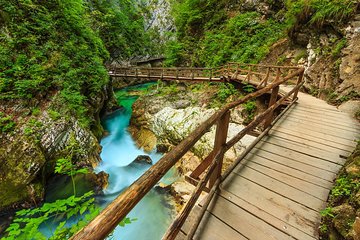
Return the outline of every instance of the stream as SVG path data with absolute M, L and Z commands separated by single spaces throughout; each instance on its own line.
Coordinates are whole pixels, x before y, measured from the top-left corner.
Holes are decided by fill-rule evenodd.
M 104 194 L 96 196 L 96 201 L 102 209 L 109 204 L 124 190 L 129 186 L 151 166 L 150 164 L 133 162 L 138 155 L 149 155 L 154 165 L 157 161 L 163 156 L 155 150 L 149 154 L 138 148 L 127 129 L 129 125 L 132 112 L 132 105 L 139 96 L 135 95 L 151 86 L 151 83 L 126 88 L 116 92 L 117 99 L 122 108 L 107 116 L 102 121 L 103 126 L 109 134 L 101 140 L 102 151 L 101 155 L 102 161 L 95 170 L 96 173 L 103 171 L 109 174 L 108 188 L 104 189 Z M 128 215 L 127 217 L 137 220 L 123 227 L 118 226 L 114 231 L 107 239 L 122 240 L 156 240 L 161 238 L 167 229 L 175 215 L 174 204 L 172 196 L 160 188 L 155 187 L 144 197 Z M 61 199 L 72 194 L 72 187 L 69 181 L 64 178 L 60 178 L 49 184 L 50 186 L 47 192 L 46 201 L 51 202 Z M 177 180 L 178 176 L 175 169 L 171 169 L 161 180 L 166 186 Z M 77 188 L 82 194 L 90 190 L 89 182 L 79 179 L 76 183 Z M 49 222 L 41 231 L 48 236 L 51 236 L 57 226 Z
M 109 174 L 109 185 L 104 191 L 104 196 L 99 197 L 104 206 L 112 201 L 126 188 L 130 185 L 147 170 L 151 166 L 149 164 L 133 163 L 134 159 L 139 155 L 149 155 L 154 163 L 158 162 L 162 155 L 154 151 L 149 154 L 138 148 L 127 130 L 131 116 L 132 111 L 131 106 L 139 96 L 129 96 L 127 91 L 136 90 L 143 90 L 149 86 L 149 84 L 126 88 L 115 93 L 119 103 L 123 108 L 106 117 L 103 121 L 103 126 L 110 134 L 101 140 L 102 151 L 101 155 L 102 161 L 96 170 L 97 172 L 104 171 Z M 155 240 L 161 238 L 170 224 L 174 214 L 173 206 L 169 203 L 170 197 L 167 193 L 163 193 L 153 188 L 137 205 L 129 214 L 128 217 L 138 219 L 125 227 L 117 227 L 113 233 L 108 239 L 118 239 L 135 240 L 148 239 Z M 160 182 L 170 183 L 176 180 L 177 176 L 175 170 L 171 170 Z

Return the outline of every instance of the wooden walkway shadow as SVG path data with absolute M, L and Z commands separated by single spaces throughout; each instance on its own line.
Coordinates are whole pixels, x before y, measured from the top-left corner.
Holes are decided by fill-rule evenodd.
M 327 198 L 335 177 L 356 145 L 356 141 L 360 136 L 360 127 L 358 123 L 346 114 L 320 100 L 308 95 L 299 93 L 299 99 L 274 126 L 267 136 L 262 139 L 221 184 L 214 196 L 195 234 L 193 239 L 219 240 L 242 239 L 294 239 L 305 240 L 318 239 L 318 229 L 320 222 L 320 212 L 326 205 Z M 192 225 L 191 219 L 198 213 L 202 205 L 197 205 L 176 239 L 185 239 Z

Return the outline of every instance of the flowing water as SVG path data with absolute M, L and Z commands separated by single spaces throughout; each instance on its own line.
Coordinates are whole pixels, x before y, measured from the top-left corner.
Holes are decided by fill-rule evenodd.
M 141 149 L 137 147 L 127 130 L 131 116 L 131 106 L 138 96 L 129 96 L 126 92 L 132 89 L 127 88 L 116 93 L 119 102 L 124 108 L 108 116 L 103 122 L 104 128 L 109 132 L 108 136 L 102 139 L 101 144 L 103 148 L 101 154 L 102 162 L 95 171 L 104 171 L 109 174 L 109 185 L 104 192 L 105 195 L 100 198 L 106 205 L 116 198 L 118 194 L 131 184 L 151 166 L 147 164 L 132 163 L 138 155 L 149 155 L 155 164 L 161 158 L 161 154 L 154 152 L 147 154 Z M 172 219 L 174 211 L 168 202 L 170 196 L 157 190 L 153 189 L 137 205 L 130 213 L 128 217 L 137 219 L 136 221 L 124 227 L 117 227 L 112 235 L 109 239 L 139 240 L 143 239 L 150 240 L 160 239 L 169 225 Z M 175 171 L 170 171 L 162 181 L 167 182 L 173 181 L 176 177 Z M 142 85 L 136 88 L 136 90 L 147 86 Z
M 158 162 L 162 155 L 154 151 L 149 154 L 138 148 L 127 130 L 130 120 L 132 112 L 132 105 L 138 97 L 128 94 L 132 91 L 144 91 L 149 87 L 149 83 L 134 87 L 128 88 L 116 92 L 117 98 L 119 103 L 123 108 L 106 117 L 102 122 L 104 127 L 109 134 L 101 140 L 100 144 L 103 147 L 101 155 L 102 161 L 95 170 L 97 172 L 104 171 L 109 174 L 109 182 L 108 186 L 104 191 L 104 195 L 96 196 L 96 201 L 102 208 L 110 203 L 125 189 L 130 185 L 151 166 L 145 163 L 133 163 L 134 159 L 139 155 L 149 155 L 154 163 Z M 128 217 L 138 219 L 125 227 L 117 227 L 107 239 L 124 240 L 156 240 L 161 238 L 170 224 L 174 215 L 174 211 L 171 196 L 159 188 L 154 188 L 146 195 L 128 215 Z M 68 196 L 72 194 L 72 188 L 69 179 L 62 178 L 55 181 L 50 186 L 46 197 L 48 202 Z M 170 184 L 178 178 L 176 172 L 173 168 L 165 175 L 161 181 L 166 184 Z M 80 179 L 76 183 L 78 191 L 84 193 L 90 190 L 86 182 Z M 57 226 L 51 223 L 46 225 L 41 231 L 48 236 L 51 236 Z

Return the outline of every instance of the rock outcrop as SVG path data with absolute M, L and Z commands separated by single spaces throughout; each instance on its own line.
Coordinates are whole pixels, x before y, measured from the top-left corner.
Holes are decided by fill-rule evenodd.
M 69 154 L 69 145 L 74 145 L 73 162 L 80 168 L 87 168 L 91 170 L 99 163 L 100 159 L 99 155 L 101 150 L 98 140 L 103 131 L 100 122 L 99 114 L 102 110 L 106 111 L 104 105 L 111 106 L 113 96 L 108 96 L 108 91 L 106 91 L 100 96 L 96 96 L 93 100 L 93 105 L 89 107 L 89 113 L 93 115 L 92 122 L 93 120 L 92 129 L 82 126 L 75 117 L 69 116 L 63 116 L 59 113 L 51 109 L 56 109 L 57 102 L 56 96 L 50 101 L 36 101 L 36 99 L 30 102 L 15 101 L 11 102 L 2 102 L 0 105 L 0 111 L 12 115 L 17 125 L 12 132 L 2 133 L 0 136 L 0 162 L 2 166 L 0 172 L 0 211 L 19 207 L 30 206 L 42 200 L 44 195 L 44 188 L 46 184 L 46 179 L 54 174 L 55 163 L 57 159 L 65 157 Z M 113 91 L 109 91 L 111 95 Z
M 140 155 L 138 156 L 137 156 L 135 160 L 133 162 L 142 164 L 146 163 L 144 164 L 148 164 L 152 165 L 152 158 L 151 160 L 150 156 L 144 155 Z

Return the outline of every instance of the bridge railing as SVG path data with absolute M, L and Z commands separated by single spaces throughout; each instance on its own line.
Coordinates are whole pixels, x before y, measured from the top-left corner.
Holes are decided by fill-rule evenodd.
M 188 235 L 188 239 L 191 239 L 210 201 L 212 196 L 220 183 L 252 148 L 270 129 L 272 125 L 278 118 L 274 119 L 274 111 L 287 100 L 291 97 L 291 103 L 288 107 L 296 101 L 298 92 L 303 83 L 304 68 L 297 68 L 285 77 L 278 74 L 276 80 L 260 88 L 255 92 L 251 93 L 240 99 L 226 105 L 215 113 L 207 120 L 199 126 L 179 144 L 169 152 L 162 157 L 158 162 L 151 167 L 130 186 L 125 190 L 94 219 L 85 227 L 72 237 L 73 240 L 94 239 L 104 239 L 135 206 L 158 182 L 166 173 L 173 166 L 188 152 L 203 135 L 209 131 L 212 126 L 216 125 L 216 132 L 213 150 L 190 175 L 190 178 L 197 182 L 197 186 L 191 197 L 164 236 L 163 239 L 174 239 L 182 226 L 202 191 L 210 191 L 199 214 Z M 269 105 L 267 109 L 256 117 L 253 121 L 235 136 L 228 141 L 227 138 L 230 116 L 230 110 L 239 105 L 270 92 L 271 94 Z M 265 129 L 257 138 L 238 158 L 225 172 L 222 172 L 223 155 L 242 138 L 262 123 Z M 280 85 L 296 78 L 296 83 L 294 88 L 279 99 L 278 96 Z
M 152 79 L 161 80 L 198 81 L 220 81 L 220 75 L 213 74 L 214 68 L 155 68 L 133 67 L 111 67 L 109 70 L 110 76 L 116 77 L 139 78 L 145 78 Z

